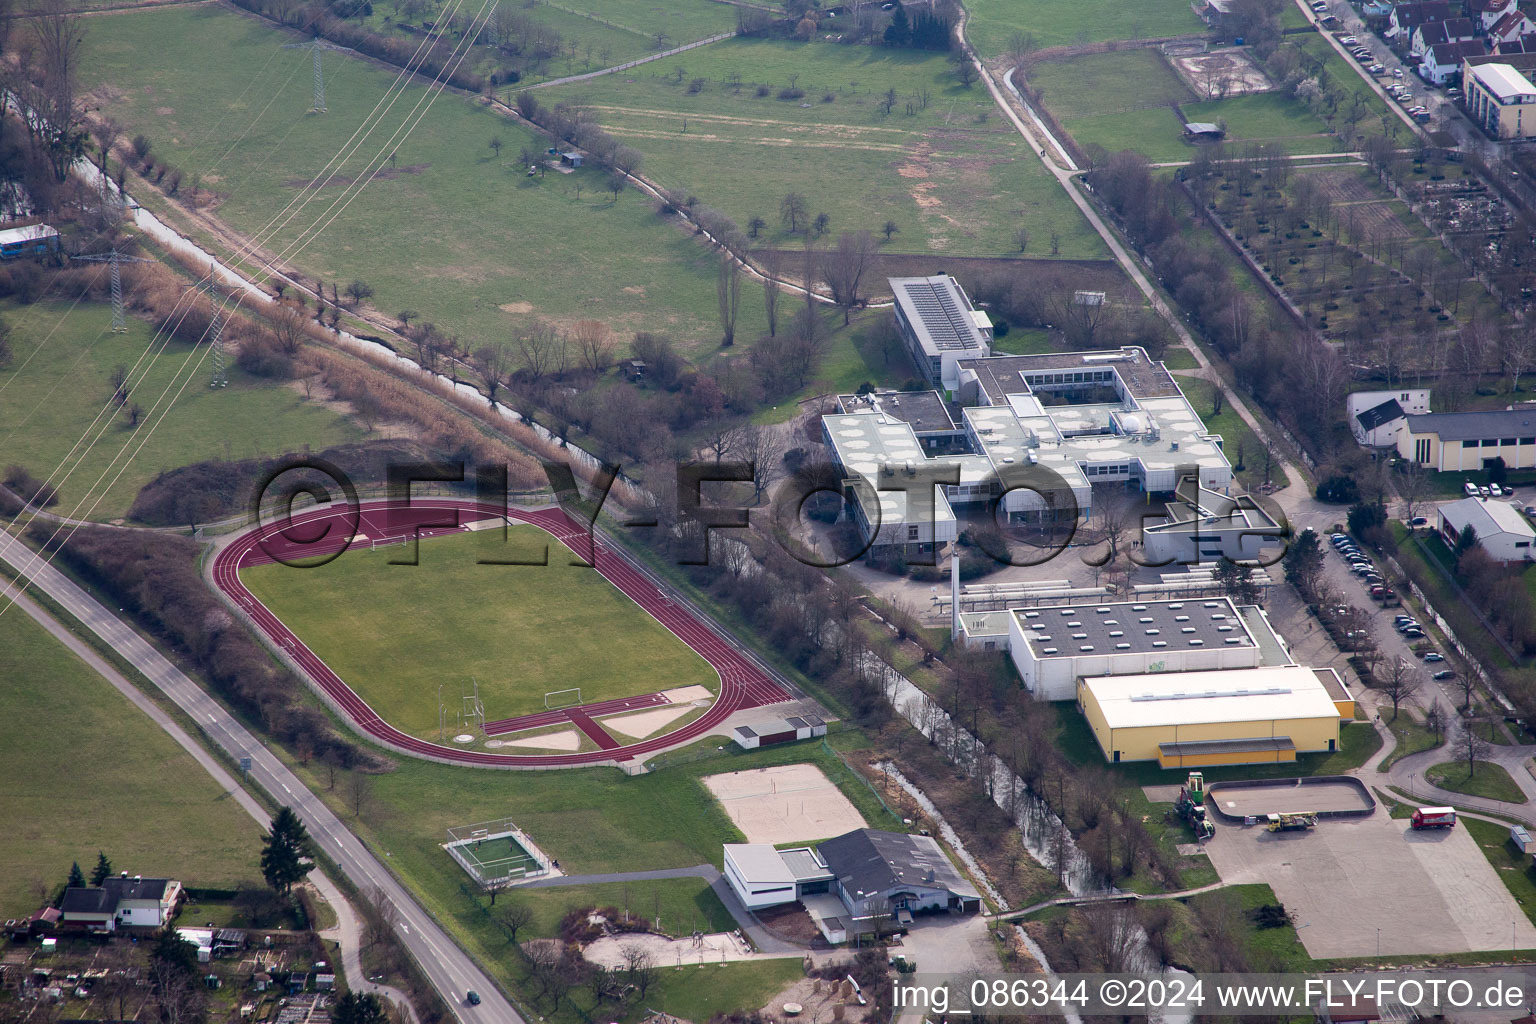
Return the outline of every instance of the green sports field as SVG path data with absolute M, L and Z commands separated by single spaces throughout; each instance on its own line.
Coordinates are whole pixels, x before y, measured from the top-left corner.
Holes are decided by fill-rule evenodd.
M 37 882 L 52 890 L 63 883 L 74 860 L 88 873 L 101 849 L 117 869 L 145 875 L 168 875 L 190 885 L 221 887 L 260 877 L 257 863 L 261 832 L 255 821 L 221 791 L 188 754 L 92 670 L 76 658 L 17 607 L 0 614 L 0 741 L 7 765 L 0 836 L 0 917 L 21 917 L 38 908 Z
M 328 282 L 363 279 L 377 291 L 371 304 L 388 316 L 409 307 L 474 350 L 539 316 L 562 326 L 583 318 L 601 319 L 622 336 L 641 330 L 664 332 L 695 351 L 718 343 L 715 256 L 655 211 L 632 187 L 615 198 L 601 188 L 606 176 L 593 169 L 528 178 L 517 157 L 523 147 L 546 148 L 549 143 L 474 99 L 443 92 L 428 104 L 425 87 L 409 84 L 355 156 L 330 169 L 319 198 L 286 223 L 278 216 L 366 120 L 397 75 L 356 57 L 333 55 L 325 65 L 328 114 L 311 114 L 310 56 L 281 48 L 298 37 L 222 7 L 201 6 L 115 13 L 89 19 L 82 63 L 91 103 L 150 140 L 155 154 L 185 171 L 184 193 L 197 172 L 215 196 L 211 211 L 238 232 L 259 236 L 280 265 Z M 763 322 L 761 289 L 743 289 L 742 322 Z M 383 167 L 359 192 L 344 191 L 371 167 Z M 487 144 L 494 136 L 504 143 L 499 158 Z
M 386 720 L 404 731 L 426 738 L 438 737 L 438 686 L 452 716 L 476 682 L 489 721 L 543 710 L 545 692 L 580 686 L 583 703 L 697 684 L 718 692 L 719 677 L 700 657 L 592 569 L 568 565 L 569 553 L 536 527 L 513 527 L 505 550 L 496 530 L 421 541 L 418 566 L 389 565 L 389 559 L 403 557 L 403 548 L 355 549 L 321 568 L 301 570 L 273 564 L 246 569 L 240 576 L 247 587 Z M 546 542 L 551 546 L 549 566 L 480 565 L 478 558 L 534 557 Z
M 979 53 L 990 58 L 1007 52 L 1011 38 L 1022 31 L 1032 34 L 1041 48 L 1111 40 L 1162 38 L 1203 34 L 1205 28 L 1186 0 L 1147 0 L 1129 5 L 1115 0 L 972 0 L 965 5 L 970 14 L 966 29 L 968 38 Z
M 248 375 L 231 364 L 228 389 L 209 389 L 209 360 L 194 369 L 207 350 L 172 341 L 160 355 L 150 355 L 153 325 L 130 317 L 127 334 L 110 334 L 111 309 L 103 303 L 70 304 L 62 300 L 25 306 L 0 302 L 0 314 L 10 327 L 14 361 L 0 375 L 0 465 L 23 464 L 38 480 L 50 476 L 87 432 L 93 441 L 74 456 L 59 478 L 60 503 L 53 511 L 104 521 L 125 515 L 139 488 L 157 473 L 204 459 L 269 456 L 311 445 L 316 449 L 361 438 L 363 432 L 318 402 L 307 401 L 299 391 Z M 135 429 L 115 407 L 92 426 L 114 395 L 110 377 L 118 365 L 131 369 L 130 401 L 142 405 L 146 418 Z M 148 417 L 159 402 L 165 418 Z
M 626 73 L 538 91 L 546 106 L 563 101 L 585 108 L 611 133 L 644 153 L 646 177 L 725 212 L 745 228 L 755 216 L 766 222 L 763 242 L 798 249 L 804 236 L 789 234 L 780 217 L 780 200 L 790 192 L 804 195 L 810 217 L 826 212 L 832 234 L 845 230 L 878 232 L 889 219 L 900 231 L 880 246 L 885 252 L 989 256 L 1015 254 L 1015 229 L 1027 227 L 1043 254 L 1056 233 L 1062 257 L 1099 258 L 1105 254 L 1100 240 L 979 83 L 963 88 L 942 56 L 914 51 L 781 40 L 731 39 L 649 64 Z M 888 113 L 883 99 L 891 93 L 895 99 Z

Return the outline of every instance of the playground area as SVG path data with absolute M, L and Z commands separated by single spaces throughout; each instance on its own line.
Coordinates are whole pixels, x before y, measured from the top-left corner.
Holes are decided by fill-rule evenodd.
M 702 777 L 702 781 L 749 843 L 774 844 L 825 839 L 868 826 L 860 812 L 817 765 L 798 763 Z
M 1231 48 L 1187 55 L 1167 54 L 1169 63 L 1196 95 L 1206 99 L 1218 99 L 1270 91 L 1274 87 L 1266 75 L 1243 48 Z
M 643 933 L 604 936 L 587 945 L 581 952 L 586 960 L 607 968 L 621 971 L 627 964 L 627 950 L 638 947 L 650 955 L 654 964 L 660 967 L 678 967 L 688 964 L 706 964 L 753 959 L 772 958 L 773 954 L 756 953 L 732 932 L 700 933 L 675 939 L 662 935 Z M 802 951 L 796 950 L 778 957 L 799 957 Z
M 478 885 L 484 887 L 498 883 L 516 883 L 523 880 L 551 875 L 552 863 L 510 819 L 503 819 L 447 829 L 449 841 L 442 846 Z

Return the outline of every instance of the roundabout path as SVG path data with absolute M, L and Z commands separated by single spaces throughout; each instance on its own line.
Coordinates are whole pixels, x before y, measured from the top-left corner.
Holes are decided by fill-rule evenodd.
M 357 731 L 397 752 L 448 763 L 501 768 L 552 768 L 624 763 L 708 735 L 736 711 L 788 701 L 792 696 L 709 626 L 661 590 L 622 557 L 598 541 L 588 550 L 588 533 L 561 509 L 513 510 L 466 500 L 421 498 L 404 505 L 378 501 L 324 508 L 295 516 L 289 525 L 256 527 L 233 538 L 218 551 L 211 564 L 211 582 L 287 661 L 303 673 L 326 699 Z M 469 523 L 499 517 L 540 527 L 581 558 L 590 549 L 595 570 L 707 661 L 721 678 L 720 694 L 705 715 L 672 732 L 622 746 L 611 738 L 607 749 L 567 754 L 509 755 L 462 749 L 418 739 L 390 725 L 243 585 L 238 574 L 245 567 L 336 552 L 352 545 L 456 533 Z M 579 724 L 590 715 L 591 706 L 566 709 L 563 716 Z

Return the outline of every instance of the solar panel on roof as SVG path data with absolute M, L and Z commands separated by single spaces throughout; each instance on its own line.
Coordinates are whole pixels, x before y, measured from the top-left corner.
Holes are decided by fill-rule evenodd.
M 956 302 L 948 287 L 939 287 L 925 280 L 905 283 L 904 287 L 907 297 L 929 335 L 934 347 L 939 350 L 970 349 L 976 347 L 972 324 Z

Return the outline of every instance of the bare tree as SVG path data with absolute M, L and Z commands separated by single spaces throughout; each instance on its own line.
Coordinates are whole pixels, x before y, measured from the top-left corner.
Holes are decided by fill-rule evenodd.
M 533 916 L 533 911 L 525 902 L 511 901 L 502 905 L 501 909 L 497 913 L 497 919 L 508 934 L 510 941 L 516 943 L 518 931 L 530 923 Z
M 84 41 L 84 30 L 80 15 L 71 10 L 67 0 L 41 0 L 28 22 L 33 45 L 32 57 L 21 62 L 29 70 L 27 76 L 16 83 L 22 87 L 22 104 L 31 111 L 25 122 L 35 154 L 50 167 L 57 181 L 65 182 L 71 164 L 84 154 L 87 134 L 83 129 L 83 112 L 77 99 L 78 65 Z
M 307 319 L 297 310 L 287 304 L 279 304 L 273 308 L 268 318 L 269 323 L 280 350 L 290 358 L 297 355 L 306 335 Z
M 1417 685 L 1416 674 L 1406 660 L 1399 656 L 1395 658 L 1380 682 L 1379 689 L 1392 703 L 1392 721 L 1396 721 L 1402 703 L 1411 696 Z
M 1459 744 L 1462 756 L 1466 762 L 1469 776 L 1475 775 L 1476 763 L 1487 760 L 1490 745 L 1474 728 L 1475 723 L 1471 721 L 1464 721 L 1462 733 Z
M 764 297 L 768 329 L 771 338 L 776 334 L 778 300 L 781 295 L 778 280 L 782 272 L 783 256 L 779 250 L 765 250 L 759 257 L 763 275 Z
M 490 405 L 494 408 L 497 404 L 499 391 L 505 381 L 510 368 L 510 355 L 505 345 L 500 343 L 491 343 L 477 349 L 471 358 L 471 363 L 480 374 L 485 387 Z
M 633 984 L 642 999 L 656 979 L 657 971 L 654 958 L 649 951 L 637 943 L 630 943 L 621 948 L 623 960 L 623 972 L 628 983 Z
M 785 449 L 784 433 L 769 424 L 748 424 L 737 429 L 732 442 L 735 453 L 742 459 L 751 463 L 753 467 L 753 480 L 754 504 L 760 503 L 767 489 L 779 474 Z
M 722 346 L 729 347 L 734 344 L 735 329 L 739 311 L 741 282 L 739 266 L 731 256 L 723 253 L 720 258 L 717 274 L 717 298 L 719 318 L 723 332 Z
M 371 774 L 355 769 L 349 774 L 348 785 L 348 794 L 355 816 L 360 818 L 373 792 L 374 780 Z
M 583 367 L 595 373 L 601 373 L 611 365 L 614 346 L 612 333 L 604 322 L 591 319 L 578 320 L 572 327 L 571 339 L 575 345 L 579 359 Z
M 804 196 L 798 193 L 790 192 L 785 195 L 781 201 L 780 208 L 781 221 L 790 233 L 798 233 L 808 217 L 808 205 Z
M 553 325 L 541 320 L 535 322 L 518 335 L 513 344 L 520 363 L 535 383 L 555 370 L 557 366 L 564 363 L 564 337 Z
M 868 231 L 842 233 L 833 248 L 826 253 L 821 262 L 821 276 L 826 282 L 836 303 L 844 309 L 845 325 L 849 323 L 851 310 L 859 301 L 859 288 L 877 253 L 877 245 Z

